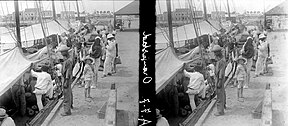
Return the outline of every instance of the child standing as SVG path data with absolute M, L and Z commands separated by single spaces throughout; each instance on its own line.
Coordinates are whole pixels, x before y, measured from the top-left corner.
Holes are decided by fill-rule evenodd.
M 92 58 L 88 57 L 86 57 L 84 61 L 85 61 L 84 71 L 83 76 L 84 74 L 85 91 L 84 92 L 85 96 L 85 100 L 87 100 L 87 98 L 92 98 L 90 94 L 90 89 L 94 73 L 93 67 L 94 68 L 92 64 L 93 60 Z
M 238 92 L 237 90 L 238 101 L 243 102 L 244 102 L 243 91 L 244 82 L 247 72 L 246 74 L 246 69 L 245 64 L 247 61 L 246 59 L 241 56 L 237 59 L 238 64 L 236 70 L 236 77 L 238 84 Z

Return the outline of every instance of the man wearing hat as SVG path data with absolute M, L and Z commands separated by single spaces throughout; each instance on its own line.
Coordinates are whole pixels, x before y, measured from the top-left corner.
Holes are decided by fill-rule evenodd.
M 73 62 L 73 61 L 68 52 L 69 48 L 66 46 L 67 47 L 62 46 L 64 47 L 58 49 L 59 53 L 60 51 L 62 56 L 63 56 L 63 60 L 64 60 L 61 72 L 64 79 L 63 86 L 63 91 L 64 99 L 63 104 L 64 112 L 60 115 L 65 116 L 71 115 L 71 108 L 73 108 L 73 98 L 71 86 L 72 82 L 72 74 L 73 66 L 72 68 Z
M 224 115 L 224 110 L 226 102 L 226 97 L 224 84 L 225 82 L 225 72 L 226 64 L 225 60 L 223 56 L 222 49 L 223 48 L 218 45 L 216 45 L 210 50 L 214 53 L 216 61 L 217 61 L 216 64 L 215 70 L 216 82 L 217 90 L 216 88 L 217 100 L 217 112 L 213 115 L 217 116 Z
M 106 57 L 104 63 L 103 77 L 107 77 L 105 76 L 110 75 L 112 74 L 112 67 L 114 63 L 114 60 L 116 56 L 116 44 L 114 36 L 112 34 L 108 34 L 107 36 L 107 40 L 108 44 L 106 46 Z
M 6 114 L 6 110 L 4 108 L 0 108 L 0 126 L 15 126 L 14 120 Z
M 259 39 L 259 43 L 260 43 L 258 47 L 258 57 L 256 63 L 255 77 L 258 77 L 259 75 L 263 75 L 264 71 L 264 66 L 266 62 L 266 58 L 268 57 L 268 42 L 266 42 L 266 35 L 262 34 L 260 34 Z

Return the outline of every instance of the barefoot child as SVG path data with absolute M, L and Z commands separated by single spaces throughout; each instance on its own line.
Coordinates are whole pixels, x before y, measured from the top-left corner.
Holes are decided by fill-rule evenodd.
M 94 72 L 92 63 L 93 61 L 93 59 L 89 57 L 86 57 L 85 60 L 85 64 L 86 62 L 84 69 L 84 74 L 83 72 L 84 76 L 85 86 L 85 92 L 84 90 L 85 96 L 85 100 L 87 100 L 87 98 L 91 98 L 90 91 L 91 83 L 93 78 Z
M 237 90 L 238 101 L 243 102 L 244 102 L 243 91 L 244 81 L 247 73 L 246 72 L 246 66 L 245 68 L 246 59 L 241 56 L 237 59 L 238 64 L 236 70 L 236 77 L 238 84 L 238 92 Z

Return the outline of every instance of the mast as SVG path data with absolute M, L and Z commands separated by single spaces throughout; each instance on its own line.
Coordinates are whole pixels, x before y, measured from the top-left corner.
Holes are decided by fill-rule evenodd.
M 79 21 L 80 19 L 80 14 L 79 9 L 78 0 L 76 0 L 77 13 L 77 17 Z
M 167 7 L 168 17 L 168 22 L 169 34 L 169 38 L 170 46 L 174 49 L 173 33 L 172 28 L 172 23 L 171 8 L 171 0 L 166 0 Z
M 206 0 L 203 0 L 203 4 L 204 14 L 204 20 L 207 20 L 207 13 L 206 4 Z
M 21 48 L 22 48 L 21 40 L 20 27 L 19 10 L 18 1 L 18 0 L 14 0 L 15 15 L 16 27 L 17 41 L 17 46 Z
M 196 18 L 195 15 L 196 17 L 195 13 L 196 9 L 195 5 L 193 4 L 194 6 L 192 6 L 193 0 L 187 0 L 191 2 L 189 3 L 189 7 L 191 11 L 190 19 L 194 27 L 195 32 L 196 36 L 197 44 L 198 42 L 199 51 L 201 58 L 201 62 L 202 60 L 201 65 L 204 66 L 205 66 L 204 61 L 202 50 L 202 45 L 199 38 L 200 28 L 199 23 Z
M 227 0 L 227 4 L 228 14 L 229 20 L 231 20 L 230 10 L 229 5 L 229 1 Z
M 56 15 L 55 4 L 54 0 L 52 0 L 52 5 L 53 15 L 53 19 L 56 20 Z
M 36 3 L 36 7 L 37 5 L 39 19 L 41 26 L 42 31 L 44 36 L 44 39 L 43 39 L 47 49 L 49 59 L 51 68 L 53 64 L 52 63 L 51 53 L 49 49 L 48 44 L 46 40 L 46 33 L 45 32 L 43 23 L 41 13 L 42 12 L 41 9 L 41 5 L 38 5 L 37 0 Z M 40 0 L 39 0 L 39 4 L 40 4 Z
M 265 5 L 265 0 L 263 0 L 263 5 L 264 3 L 263 7 L 264 6 L 263 10 L 264 8 L 263 12 L 264 10 L 264 24 L 262 25 L 261 22 L 260 20 L 260 25 L 263 26 L 264 26 L 265 29 L 266 27 L 266 20 L 267 16 L 266 18 Z M 264 30 L 263 28 L 261 29 Z

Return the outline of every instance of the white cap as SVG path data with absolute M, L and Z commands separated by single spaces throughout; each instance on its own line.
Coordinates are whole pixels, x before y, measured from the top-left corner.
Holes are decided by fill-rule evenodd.
M 113 38 L 115 37 L 111 34 L 108 34 L 107 37 L 107 39 L 112 38 Z
M 259 36 L 260 40 L 262 38 L 266 38 L 265 34 L 260 34 Z

